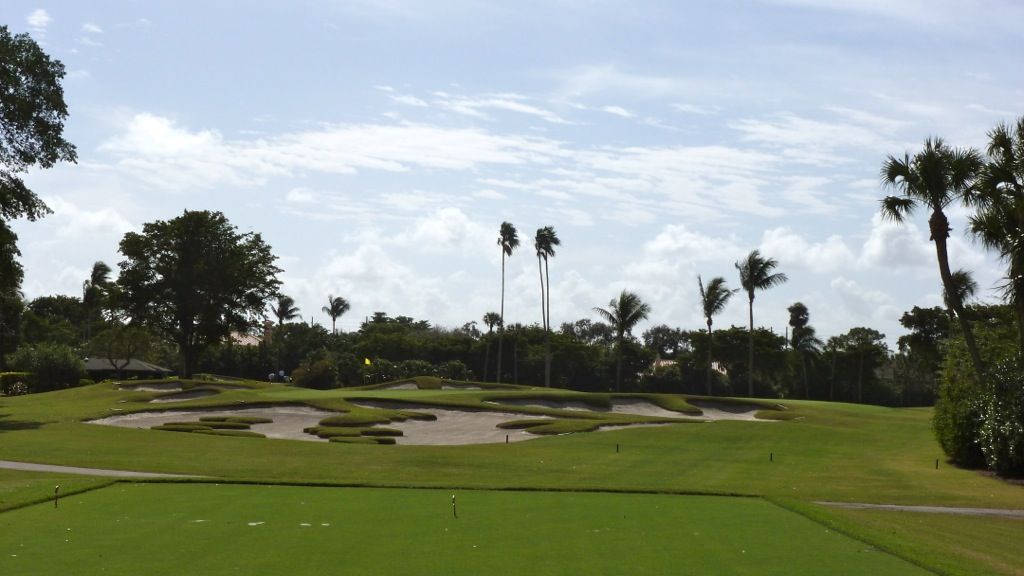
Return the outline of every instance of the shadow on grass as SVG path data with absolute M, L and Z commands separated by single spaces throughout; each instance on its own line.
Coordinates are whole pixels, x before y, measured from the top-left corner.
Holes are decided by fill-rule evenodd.
M 23 430 L 31 430 L 40 428 L 43 424 L 42 422 L 31 421 L 9 420 L 10 414 L 0 414 L 0 432 Z

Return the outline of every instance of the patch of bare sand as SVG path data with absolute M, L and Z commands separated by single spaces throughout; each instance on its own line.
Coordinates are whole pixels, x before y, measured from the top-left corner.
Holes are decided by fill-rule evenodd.
M 756 412 L 765 409 L 764 407 L 751 404 L 735 404 L 710 401 L 694 400 L 690 400 L 689 403 L 701 409 L 703 413 L 704 418 L 711 420 L 735 420 L 765 422 L 777 422 L 776 420 L 764 419 L 760 419 L 755 416 Z
M 173 382 L 157 383 L 151 383 L 143 385 L 137 385 L 119 384 L 118 389 L 125 391 L 163 392 L 172 391 L 182 391 L 183 388 L 180 382 L 172 381 Z
M 409 420 L 402 422 L 392 422 L 384 426 L 403 431 L 403 436 L 395 438 L 398 444 L 411 445 L 459 445 L 497 443 L 510 442 L 516 442 L 541 437 L 522 430 L 497 428 L 499 424 L 513 420 L 532 419 L 545 419 L 550 417 L 491 411 L 479 411 L 444 409 L 432 407 L 416 406 L 409 409 L 434 415 L 437 419 L 433 421 Z
M 420 388 L 414 383 L 405 383 L 401 384 L 398 384 L 386 386 L 377 389 L 379 390 L 417 390 Z
M 482 390 L 481 386 L 469 385 L 449 384 L 445 384 L 441 386 L 441 390 Z
M 206 397 L 215 395 L 219 393 L 217 390 L 205 389 L 193 389 L 195 390 L 184 391 L 179 393 L 161 396 L 150 400 L 149 403 L 166 403 L 181 402 L 198 398 Z
M 665 409 L 650 401 L 639 399 L 613 399 L 611 411 L 614 413 L 654 417 L 688 419 L 692 419 L 699 418 L 699 416 Z
M 251 430 L 271 438 L 316 441 L 325 441 L 315 436 L 302 432 L 304 428 L 318 425 L 320 420 L 338 413 L 308 407 L 296 406 L 275 406 L 237 409 L 211 409 L 144 412 L 111 416 L 100 419 L 88 421 L 86 423 L 146 429 L 173 421 L 192 421 L 204 416 L 247 416 L 273 419 L 271 423 L 251 425 Z

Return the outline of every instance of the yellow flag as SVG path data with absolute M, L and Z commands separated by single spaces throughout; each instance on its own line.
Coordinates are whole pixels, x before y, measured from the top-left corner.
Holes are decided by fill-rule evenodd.
M 368 358 L 364 358 L 364 364 L 368 366 L 372 364 L 371 360 Z

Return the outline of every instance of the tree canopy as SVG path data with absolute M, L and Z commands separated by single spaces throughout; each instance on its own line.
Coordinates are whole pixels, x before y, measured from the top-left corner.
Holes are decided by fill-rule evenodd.
M 208 346 L 227 338 L 232 330 L 247 330 L 256 326 L 263 317 L 267 301 L 277 293 L 280 283 L 275 276 L 280 270 L 273 264 L 276 258 L 258 233 L 239 233 L 221 212 L 185 211 L 181 216 L 167 221 L 158 221 L 145 224 L 141 233 L 128 232 L 120 243 L 120 251 L 126 259 L 119 263 L 121 271 L 119 281 L 124 292 L 123 303 L 133 322 L 142 322 L 163 333 L 179 347 L 182 377 L 191 377 L 198 353 Z

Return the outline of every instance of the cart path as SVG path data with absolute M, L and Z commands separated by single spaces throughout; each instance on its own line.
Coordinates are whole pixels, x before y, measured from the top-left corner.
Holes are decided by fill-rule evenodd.
M 939 513 L 978 516 L 993 516 L 1017 519 L 1024 519 L 1024 510 L 987 508 L 952 507 L 934 506 L 922 506 L 883 504 L 855 503 L 848 502 L 816 501 L 816 504 L 849 509 L 883 510 L 930 513 Z
M 0 469 L 5 469 L 25 471 L 49 472 L 108 477 L 139 478 L 199 478 L 199 476 L 175 474 L 117 470 L 64 466 L 21 462 L 15 461 L 0 460 Z

